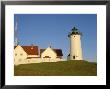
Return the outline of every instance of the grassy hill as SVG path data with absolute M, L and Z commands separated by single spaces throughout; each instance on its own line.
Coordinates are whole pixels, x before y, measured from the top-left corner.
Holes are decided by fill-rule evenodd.
M 53 62 L 41 63 L 27 64 L 23 64 L 16 66 L 14 66 L 14 75 L 17 76 L 96 76 L 97 74 L 97 64 L 92 62 L 82 61 L 78 61 L 72 60 L 74 61 L 70 60 L 72 61 L 67 61 Z

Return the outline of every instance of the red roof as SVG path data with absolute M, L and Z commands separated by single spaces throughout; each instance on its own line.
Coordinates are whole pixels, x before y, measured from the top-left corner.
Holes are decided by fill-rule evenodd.
M 39 54 L 38 50 L 38 46 L 21 46 L 28 55 L 38 55 Z M 16 48 L 16 46 L 13 47 Z
M 58 56 L 63 56 L 62 51 L 61 49 L 53 49 L 53 50 L 57 55 Z M 40 54 L 44 51 L 47 49 L 40 49 Z

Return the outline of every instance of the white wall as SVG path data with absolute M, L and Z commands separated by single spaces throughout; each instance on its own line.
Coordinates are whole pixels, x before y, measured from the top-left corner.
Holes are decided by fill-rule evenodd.
M 54 59 L 48 59 L 44 60 L 46 59 L 36 58 L 32 58 L 30 59 L 25 59 L 24 61 L 20 62 L 17 64 L 14 65 L 26 64 L 37 63 L 49 62 L 53 62 L 64 61 L 66 60 L 58 58 Z
M 39 55 L 29 55 L 26 57 L 39 57 Z
M 71 35 L 70 40 L 70 58 L 72 61 L 73 59 L 74 61 L 73 56 L 75 56 L 75 60 L 83 60 L 82 56 L 82 52 L 81 43 L 80 35 Z M 76 58 L 76 56 L 77 56 L 77 57 Z
M 52 58 L 50 59 L 54 59 L 58 56 L 57 55 L 49 46 L 41 55 L 42 60 L 44 58 L 42 57 L 48 56 Z
M 15 49 L 14 52 L 14 62 L 17 66 L 17 64 L 25 63 L 27 57 L 27 53 L 24 51 L 22 47 L 18 45 Z M 21 56 L 21 54 L 22 54 L 22 55 Z

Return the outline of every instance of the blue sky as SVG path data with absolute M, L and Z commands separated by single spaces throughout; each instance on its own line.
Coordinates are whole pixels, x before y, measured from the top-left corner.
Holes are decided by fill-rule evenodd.
M 62 49 L 63 53 L 63 58 L 66 58 L 69 53 L 69 48 L 70 46 L 69 41 L 68 34 L 74 26 L 79 29 L 79 31 L 83 34 L 81 38 L 83 53 L 84 60 L 85 59 L 89 61 L 96 61 L 97 55 L 97 15 L 95 14 L 15 14 L 14 17 L 14 27 L 15 25 L 16 19 L 18 19 L 18 38 L 20 42 L 20 45 L 29 45 L 33 44 L 39 46 L 39 48 L 47 48 L 51 43 L 52 48 L 58 48 Z

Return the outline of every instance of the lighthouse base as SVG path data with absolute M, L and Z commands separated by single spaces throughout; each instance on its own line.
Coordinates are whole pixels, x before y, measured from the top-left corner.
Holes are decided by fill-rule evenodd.
M 83 58 L 81 58 L 73 56 L 69 56 L 68 55 L 67 60 L 83 60 Z

